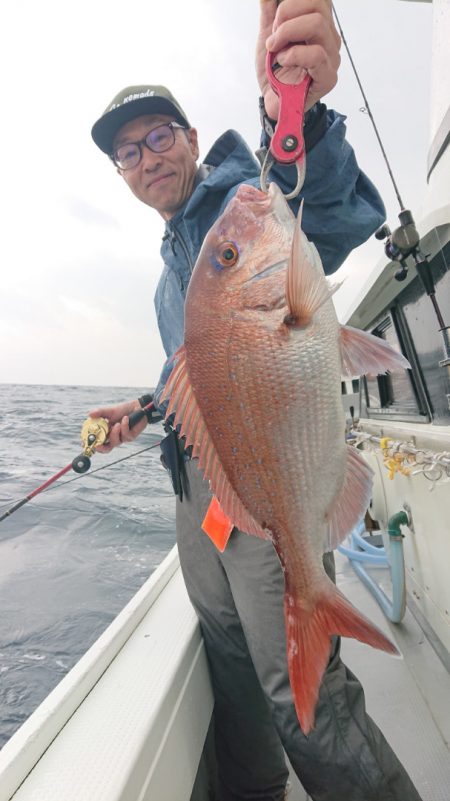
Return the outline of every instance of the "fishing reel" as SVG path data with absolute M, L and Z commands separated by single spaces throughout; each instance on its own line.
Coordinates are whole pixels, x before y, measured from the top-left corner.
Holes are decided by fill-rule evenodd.
M 386 254 L 389 259 L 400 263 L 401 267 L 396 271 L 395 276 L 396 280 L 403 281 L 407 277 L 408 269 L 406 262 L 409 256 L 413 256 L 417 265 L 425 261 L 428 267 L 428 263 L 426 257 L 421 254 L 419 249 L 420 237 L 415 224 L 411 211 L 407 210 L 402 210 L 399 214 L 400 226 L 392 232 L 387 224 L 382 225 L 375 233 L 375 237 L 379 240 L 386 240 L 384 248 Z
M 412 213 L 408 210 L 402 210 L 399 214 L 400 226 L 392 232 L 386 223 L 375 232 L 375 237 L 379 240 L 386 239 L 384 248 L 387 256 L 390 260 L 398 262 L 402 265 L 395 273 L 396 280 L 403 281 L 407 277 L 408 271 L 407 259 L 412 256 L 420 279 L 427 295 L 434 299 L 436 290 L 428 259 L 420 250 L 420 237 L 416 227 Z
M 97 447 L 105 443 L 108 437 L 109 429 L 109 422 L 104 418 L 94 418 L 88 417 L 83 424 L 81 432 L 81 439 L 83 446 L 83 450 L 81 454 L 72 461 L 72 467 L 74 471 L 81 474 L 87 472 L 91 466 L 91 462 L 90 458 L 94 453 Z
M 409 210 L 402 210 L 399 214 L 400 226 L 392 232 L 386 223 L 375 232 L 375 237 L 379 240 L 385 239 L 385 253 L 390 260 L 399 262 L 401 266 L 395 273 L 396 280 L 403 281 L 407 277 L 408 271 L 407 259 L 411 256 L 413 257 L 418 276 L 427 295 L 431 300 L 438 323 L 442 341 L 444 358 L 439 361 L 439 367 L 446 368 L 450 379 L 450 326 L 446 326 L 436 295 L 436 290 L 429 260 L 420 250 L 420 238 L 412 214 Z M 446 394 L 448 402 L 450 409 L 450 394 Z

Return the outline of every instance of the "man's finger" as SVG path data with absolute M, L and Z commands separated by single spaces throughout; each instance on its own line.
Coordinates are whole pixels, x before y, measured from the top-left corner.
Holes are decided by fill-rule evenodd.
M 109 418 L 113 411 L 113 407 L 106 407 L 102 408 L 99 408 L 92 410 L 88 412 L 89 417 L 95 418 L 102 417 Z
M 116 422 L 110 429 L 107 442 L 111 449 L 118 446 L 122 444 L 121 431 L 121 424 Z
M 260 0 L 260 32 L 266 36 L 268 36 L 271 32 L 277 9 L 277 4 L 276 0 Z
M 325 48 L 330 55 L 338 52 L 340 43 L 340 38 L 335 36 L 335 30 L 330 21 L 318 14 L 306 14 L 299 19 L 291 20 L 282 23 L 271 37 L 267 44 L 272 51 L 277 52 L 292 43 L 295 44 L 303 42 L 310 44 L 319 44 Z

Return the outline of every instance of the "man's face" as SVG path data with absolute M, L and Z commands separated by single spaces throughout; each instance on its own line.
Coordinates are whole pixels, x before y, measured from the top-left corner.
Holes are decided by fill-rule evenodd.
M 124 171 L 118 170 L 136 197 L 143 202 L 158 211 L 165 220 L 170 220 L 192 194 L 197 167 L 196 162 L 199 154 L 196 130 L 192 128 L 186 131 L 181 129 L 174 129 L 175 142 L 171 148 L 162 153 L 153 152 L 142 144 L 142 159 L 136 167 Z M 113 144 L 114 150 L 124 144 L 143 140 L 150 130 L 164 123 L 174 121 L 173 116 L 157 114 L 137 117 L 123 126 L 115 136 Z

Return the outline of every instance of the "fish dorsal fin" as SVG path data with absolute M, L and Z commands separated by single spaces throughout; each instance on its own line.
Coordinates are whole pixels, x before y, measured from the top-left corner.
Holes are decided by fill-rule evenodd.
M 301 327 L 308 325 L 314 314 L 331 296 L 333 292 L 328 285 L 324 275 L 320 273 L 314 261 L 314 247 L 309 243 L 301 229 L 301 219 L 303 207 L 302 203 L 296 222 L 290 257 L 288 264 L 286 282 L 286 299 L 289 312 L 285 320 L 286 324 Z
M 198 464 L 220 504 L 223 511 L 231 520 L 235 526 L 247 533 L 266 539 L 271 539 L 269 532 L 261 528 L 245 508 L 229 481 L 220 461 L 216 450 L 197 402 L 188 374 L 185 349 L 183 345 L 174 356 L 177 361 L 164 389 L 161 401 L 170 398 L 166 414 L 166 420 L 175 412 L 174 428 L 180 425 L 179 436 L 186 438 L 186 447 L 192 446 L 192 458 L 198 458 Z
M 334 550 L 361 520 L 368 508 L 372 493 L 373 471 L 359 451 L 353 446 L 347 445 L 347 453 L 343 487 L 339 495 L 334 502 L 332 507 L 328 511 L 328 534 L 324 549 L 326 551 Z
M 347 326 L 341 326 L 340 343 L 341 347 L 342 367 L 343 374 L 351 376 L 367 374 L 377 375 L 389 370 L 410 369 L 409 361 L 401 354 L 396 351 L 383 339 L 364 331 Z

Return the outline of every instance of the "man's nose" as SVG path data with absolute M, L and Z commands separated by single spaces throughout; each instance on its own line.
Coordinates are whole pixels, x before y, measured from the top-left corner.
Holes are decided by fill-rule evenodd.
M 144 170 L 153 171 L 159 167 L 162 163 L 162 154 L 153 151 L 145 145 L 142 148 L 142 166 Z

